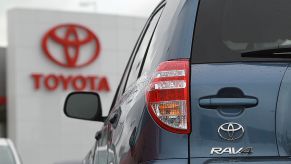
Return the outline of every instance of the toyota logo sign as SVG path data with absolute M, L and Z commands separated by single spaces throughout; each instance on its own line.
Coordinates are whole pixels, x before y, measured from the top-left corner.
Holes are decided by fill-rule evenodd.
M 81 25 L 70 23 L 72 24 L 64 24 L 58 25 L 49 30 L 45 34 L 42 40 L 41 45 L 45 55 L 49 59 L 57 65 L 67 68 L 78 68 L 86 66 L 94 62 L 98 58 L 100 51 L 100 44 L 98 39 L 94 33 L 87 28 Z M 46 74 L 39 72 L 35 72 L 31 74 L 33 81 L 35 90 L 46 89 L 47 91 L 51 91 L 62 90 L 66 91 L 70 90 L 81 91 L 90 90 L 88 91 L 109 92 L 110 90 L 110 86 L 107 77 L 103 75 L 98 75 L 86 74 L 84 68 L 82 73 L 66 73 L 62 71 L 55 73 L 50 73 Z
M 237 123 L 229 122 L 230 123 L 225 123 L 221 125 L 218 129 L 218 133 L 220 137 L 224 139 L 229 141 L 233 141 L 239 139 L 243 136 L 244 132 L 244 130 L 243 126 Z
M 42 47 L 44 52 L 47 57 L 57 65 L 69 68 L 74 68 L 83 67 L 88 65 L 95 61 L 98 57 L 101 49 L 99 40 L 93 32 L 87 28 L 81 25 L 73 24 L 63 24 L 52 28 L 44 36 L 42 42 Z M 49 46 L 51 40 L 60 46 L 62 51 L 54 51 L 55 49 Z M 89 48 L 84 45 L 89 45 L 87 44 L 92 44 L 94 48 L 89 52 L 81 54 L 82 49 Z

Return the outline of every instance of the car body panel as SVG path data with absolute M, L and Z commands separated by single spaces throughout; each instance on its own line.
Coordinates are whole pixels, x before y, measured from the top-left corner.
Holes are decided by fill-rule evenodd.
M 276 116 L 276 125 L 277 139 L 279 154 L 281 156 L 291 156 L 291 143 L 291 118 L 290 120 L 291 112 L 290 108 L 291 104 L 291 100 L 290 102 L 291 96 L 291 68 L 289 67 L 286 72 L 281 85 L 279 94 L 278 101 Z
M 144 164 L 178 164 L 176 163 L 182 164 L 186 164 L 188 163 L 188 159 L 169 159 L 165 160 L 154 160 L 141 163 Z
M 275 115 L 277 102 L 277 98 L 281 81 L 287 68 L 288 64 L 282 63 L 232 63 L 224 64 L 197 64 L 191 66 L 191 104 L 192 126 L 192 132 L 190 136 L 190 157 L 214 157 L 253 156 L 278 156 L 275 123 Z M 259 100 L 257 106 L 249 108 L 239 109 L 235 107 L 228 108 L 224 107 L 220 107 L 217 109 L 207 109 L 199 106 L 199 101 L 202 97 L 216 95 L 222 88 L 231 88 L 229 97 L 233 97 L 234 88 L 242 91 L 244 95 L 256 97 Z M 232 122 L 241 124 L 245 131 L 242 138 L 232 141 L 228 141 L 220 137 L 218 133 L 218 126 L 228 122 Z M 230 147 L 237 150 L 242 147 L 251 147 L 254 151 L 250 154 L 233 154 L 227 153 L 219 154 L 210 154 L 212 147 L 217 147 L 226 148 Z
M 262 157 L 260 158 L 191 158 L 190 160 L 190 164 L 198 164 L 196 163 L 203 164 L 209 164 L 213 163 L 218 164 L 246 164 L 250 163 L 261 164 L 275 164 L 273 163 L 280 164 L 288 164 L 291 162 L 291 158 L 287 158 L 269 157 Z

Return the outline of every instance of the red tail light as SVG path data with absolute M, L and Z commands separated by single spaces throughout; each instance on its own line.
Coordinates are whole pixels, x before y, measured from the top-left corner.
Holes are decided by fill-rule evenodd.
M 152 117 L 159 126 L 173 133 L 188 134 L 191 132 L 190 121 L 190 114 L 189 91 L 189 61 L 185 60 L 178 60 L 176 61 L 167 61 L 160 64 L 157 68 L 149 85 L 149 88 L 146 94 L 147 103 L 149 112 Z

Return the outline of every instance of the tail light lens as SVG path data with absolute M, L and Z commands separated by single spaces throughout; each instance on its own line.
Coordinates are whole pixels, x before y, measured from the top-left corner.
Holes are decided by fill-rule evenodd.
M 149 112 L 152 117 L 159 126 L 171 132 L 175 133 L 184 134 L 188 134 L 191 132 L 190 121 L 190 115 L 189 92 L 189 60 L 178 60 L 176 61 L 167 61 L 160 64 L 157 68 L 155 72 L 149 85 L 149 89 L 147 90 L 146 95 L 147 103 Z

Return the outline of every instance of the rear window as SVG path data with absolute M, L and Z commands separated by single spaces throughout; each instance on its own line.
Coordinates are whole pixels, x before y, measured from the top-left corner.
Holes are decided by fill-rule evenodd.
M 291 46 L 291 0 L 201 0 L 200 2 L 194 35 L 192 55 L 191 63 L 202 63 L 223 62 L 258 61 L 291 60 L 289 59 L 277 59 L 255 58 L 241 58 L 241 52 L 261 49 L 276 48 L 283 46 Z
M 15 164 L 15 162 L 12 152 L 8 146 L 0 146 L 0 163 L 3 164 Z

